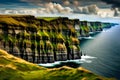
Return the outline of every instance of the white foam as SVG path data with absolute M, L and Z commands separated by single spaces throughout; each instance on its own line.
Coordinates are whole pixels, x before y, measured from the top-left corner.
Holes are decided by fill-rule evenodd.
M 84 37 L 84 39 L 94 39 L 94 38 L 90 36 L 88 37 Z
M 86 56 L 81 56 L 82 59 L 91 59 L 98 58 L 96 57 L 85 55 Z
M 82 59 L 81 58 L 81 62 L 86 63 L 92 63 L 92 60 Z
M 51 67 L 57 65 L 58 65 L 63 61 L 57 61 L 53 63 L 45 63 L 39 64 L 40 66 Z
M 95 38 L 90 36 L 88 37 L 77 37 L 80 39 L 93 39 Z
M 111 32 L 111 30 L 107 29 L 105 29 L 101 32 Z
M 77 59 L 75 60 L 67 60 L 67 62 L 74 62 L 79 64 L 84 62 L 80 60 L 82 59 Z
M 52 63 L 48 63 L 44 64 L 38 64 L 41 66 L 47 67 L 54 66 Z
M 96 57 L 91 56 L 85 55 L 87 56 L 81 56 L 81 62 L 86 63 L 92 63 L 92 60 L 98 58 Z
M 71 60 L 64 61 L 57 61 L 53 63 L 52 63 L 39 64 L 40 66 L 49 67 L 54 67 L 56 65 L 60 65 L 61 63 L 62 62 L 66 62 L 64 63 L 70 62 L 74 62 L 78 64 L 85 63 L 92 63 L 92 59 L 98 58 L 96 57 L 85 55 L 86 56 L 81 56 L 81 59 Z

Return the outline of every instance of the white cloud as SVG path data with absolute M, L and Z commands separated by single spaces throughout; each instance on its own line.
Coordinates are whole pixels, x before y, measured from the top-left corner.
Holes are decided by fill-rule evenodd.
M 110 9 L 99 9 L 99 12 L 98 10 L 97 15 L 101 16 L 102 17 L 114 17 L 114 11 Z
M 99 9 L 96 5 L 91 5 L 89 6 L 88 7 L 89 13 L 94 14 L 98 14 L 96 13 L 100 10 Z
M 76 7 L 77 6 L 79 5 L 79 1 L 75 0 L 73 2 L 73 3 Z
M 70 2 L 67 0 L 66 0 L 62 2 L 64 3 L 62 4 L 66 5 L 70 5 Z
M 78 11 L 76 12 L 80 14 L 84 14 L 88 15 L 86 14 L 93 15 L 97 15 L 101 17 L 112 17 L 119 16 L 120 18 L 120 12 L 117 8 L 113 10 L 112 10 L 108 8 L 102 9 L 98 7 L 95 5 L 88 5 L 90 6 L 80 7 L 81 6 L 77 7 L 76 11 Z
M 37 15 L 52 14 L 56 15 L 61 14 L 69 14 L 73 13 L 76 14 L 76 13 L 80 14 L 93 15 L 97 15 L 101 17 L 110 17 L 119 16 L 120 18 L 120 10 L 119 12 L 117 8 L 113 10 L 109 9 L 103 9 L 99 8 L 95 5 L 91 5 L 83 7 L 78 6 L 77 5 L 75 10 L 75 8 L 67 7 L 62 6 L 61 4 L 53 3 L 49 2 L 51 3 L 47 3 L 43 5 L 46 7 L 35 8 L 31 9 L 32 8 L 22 8 L 12 9 L 8 9 L 0 10 L 0 14 L 24 14 L 33 15 Z
M 6 9 L 3 11 L 4 10 L 0 11 L 0 14 L 29 14 L 33 15 L 42 14 L 52 14 L 50 13 L 59 14 L 57 13 L 62 14 L 71 13 L 74 11 L 69 7 L 63 7 L 63 6 L 59 4 L 53 3 L 49 2 L 51 3 L 47 3 L 46 2 L 45 7 L 41 8 L 27 9 L 29 8 L 24 9 L 26 8 L 12 9 L 10 9 L 6 10 Z
M 90 6 L 81 7 L 77 7 L 77 9 L 79 13 L 90 14 L 98 14 L 96 13 L 100 10 L 99 9 L 96 5 L 88 5 Z
M 45 4 L 46 10 L 48 13 L 54 12 L 54 7 L 53 3 L 47 3 Z
M 83 7 L 82 9 L 82 13 L 87 14 L 89 14 L 89 11 L 87 7 Z
M 49 3 L 45 4 L 47 12 L 50 13 L 72 13 L 72 9 L 69 7 L 63 7 L 62 5 L 54 3 Z

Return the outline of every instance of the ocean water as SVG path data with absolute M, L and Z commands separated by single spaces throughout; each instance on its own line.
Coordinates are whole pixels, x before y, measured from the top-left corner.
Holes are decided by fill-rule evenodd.
M 107 77 L 114 77 L 118 79 L 119 80 L 120 80 L 120 25 L 117 25 L 113 27 L 108 29 L 105 29 L 101 32 L 96 35 L 92 35 L 93 37 L 92 39 L 82 40 L 81 41 L 80 47 L 82 48 L 83 52 L 84 53 L 85 53 L 90 56 L 96 57 L 96 59 L 93 59 L 91 63 L 90 64 L 86 63 L 81 64 L 81 66 L 85 67 L 87 69 L 92 71 L 92 72 L 97 74 L 100 75 Z
M 42 66 L 49 67 L 49 68 L 65 66 L 65 65 L 68 66 L 76 68 L 81 66 L 91 71 L 96 74 L 107 77 L 114 77 L 118 79 L 116 80 L 120 80 L 120 25 L 115 25 L 117 26 L 114 26 L 108 29 L 104 29 L 102 32 L 94 33 L 96 34 L 91 34 L 91 36 L 87 38 L 80 40 L 81 43 L 80 46 L 83 53 L 83 54 L 87 54 L 85 56 L 83 55 L 81 59 L 76 60 L 60 61 L 54 63 L 40 64 L 38 65 Z

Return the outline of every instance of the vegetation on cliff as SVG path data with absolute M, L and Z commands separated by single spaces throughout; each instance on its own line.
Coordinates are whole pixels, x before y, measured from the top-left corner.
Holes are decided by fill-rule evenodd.
M 75 49 L 69 46 L 74 46 L 77 48 L 73 51 L 75 52 L 76 51 L 79 55 L 80 48 L 78 48 L 79 42 L 74 27 L 75 20 L 71 20 L 65 17 L 61 17 L 51 18 L 52 17 L 44 18 L 35 18 L 34 16 L 26 15 L 1 15 L 0 18 L 0 36 L 1 34 L 0 41 L 1 49 L 3 49 L 10 53 L 14 54 L 14 55 L 22 58 L 28 61 L 35 63 L 40 63 L 53 62 L 57 60 L 67 60 L 67 53 L 70 53 L 67 47 L 71 48 L 69 50 L 72 50 Z M 59 57 L 60 56 L 62 57 Z M 45 59 L 46 58 L 48 59 Z
M 111 78 L 106 78 L 99 76 L 98 76 L 83 68 L 82 67 L 78 68 L 75 69 L 75 68 L 66 67 L 66 66 L 59 68 L 55 68 L 49 69 L 38 66 L 38 65 L 27 62 L 26 61 L 19 58 L 13 56 L 2 50 L 0 50 L 0 80 L 115 80 Z
M 80 41 L 78 40 L 78 36 L 83 37 L 88 37 L 90 32 L 102 31 L 103 27 L 107 26 L 107 27 L 111 25 L 109 23 L 93 22 L 83 21 L 79 21 L 79 19 L 69 19 L 66 17 L 39 17 L 37 18 L 33 16 L 29 15 L 0 15 L 0 48 L 5 50 L 10 53 L 14 55 L 22 58 L 28 61 L 35 63 L 44 63 L 64 60 L 71 59 L 80 59 L 80 46 L 79 48 Z

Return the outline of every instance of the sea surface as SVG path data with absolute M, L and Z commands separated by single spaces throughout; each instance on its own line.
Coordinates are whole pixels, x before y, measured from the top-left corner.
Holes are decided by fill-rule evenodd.
M 65 65 L 76 68 L 81 66 L 91 71 L 96 74 L 107 77 L 114 77 L 118 79 L 116 80 L 120 80 L 120 25 L 115 25 L 117 26 L 114 26 L 110 28 L 105 29 L 101 32 L 93 33 L 93 34 L 91 33 L 90 37 L 82 39 L 81 41 L 80 39 L 80 46 L 82 51 L 85 56 L 83 55 L 81 60 L 74 60 L 66 61 L 62 62 L 60 61 L 53 63 L 44 64 L 40 64 L 41 66 L 50 67 L 60 67 Z
M 118 79 L 119 80 L 120 80 L 120 25 L 116 25 L 118 26 L 114 26 L 108 29 L 105 29 L 101 32 L 96 35 L 90 35 L 93 36 L 89 39 L 83 40 L 81 40 L 81 42 L 80 46 L 83 51 L 83 53 L 86 53 L 87 55 L 97 57 L 94 59 L 92 59 L 91 63 L 87 64 L 89 63 L 84 63 L 80 65 L 84 67 L 89 70 L 90 70 L 94 73 L 107 77 L 114 77 Z

